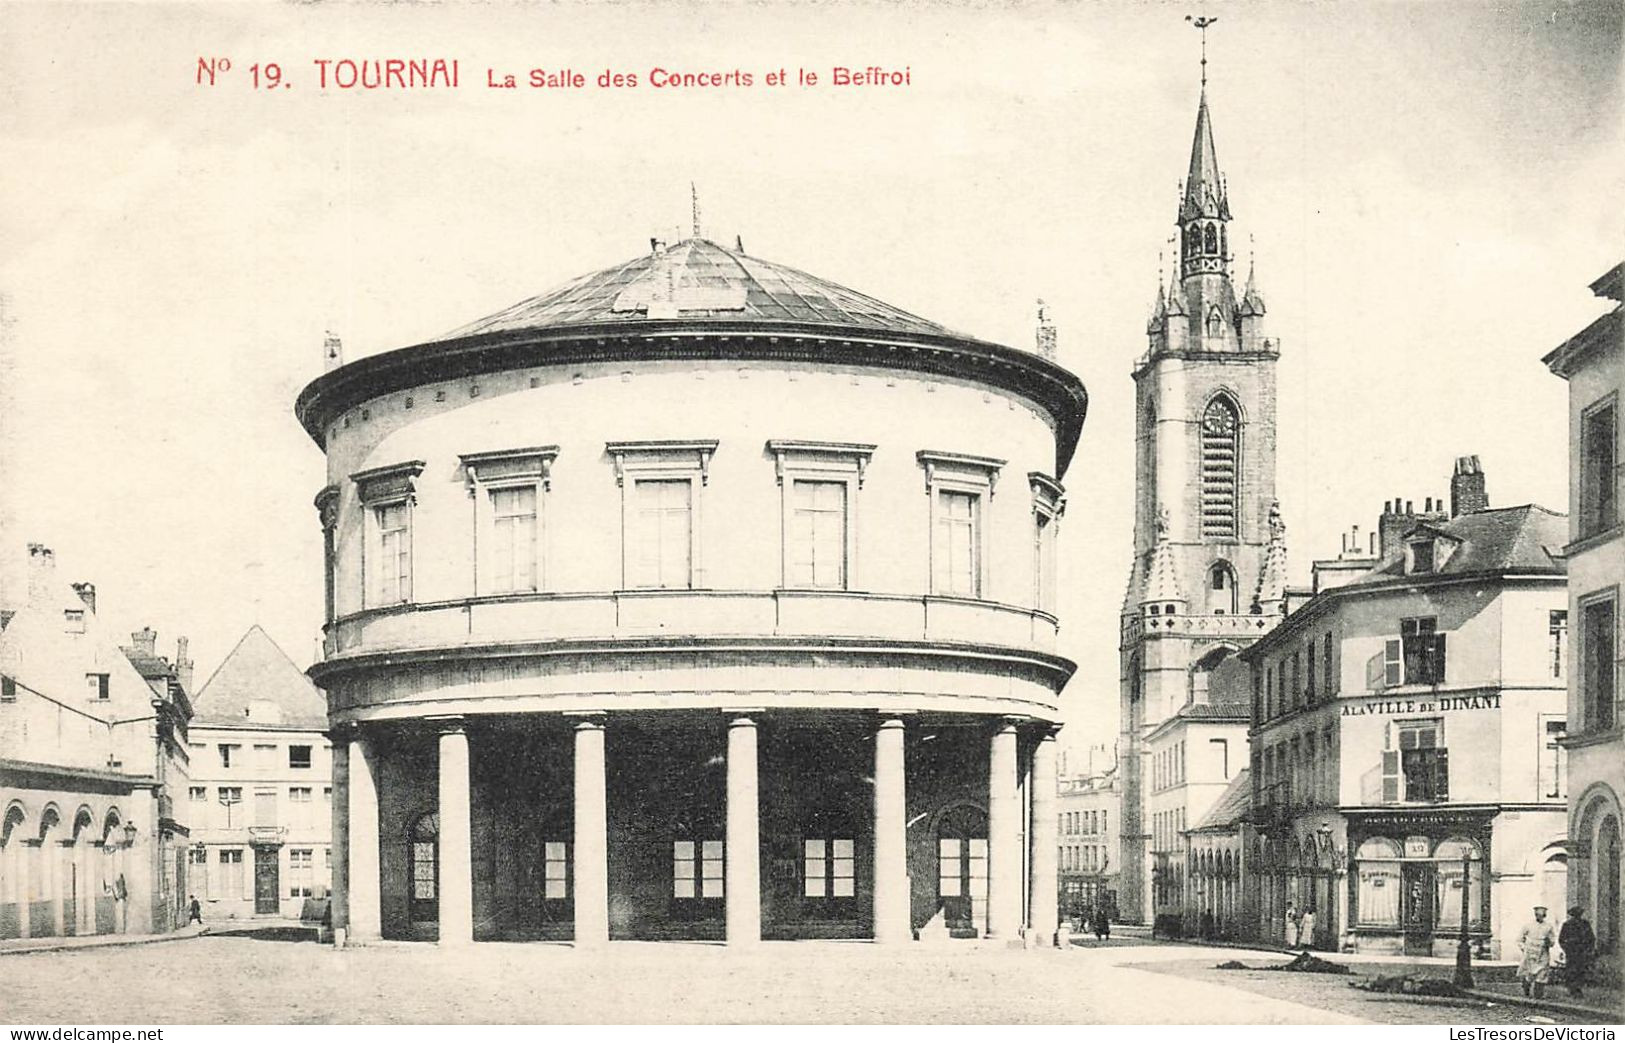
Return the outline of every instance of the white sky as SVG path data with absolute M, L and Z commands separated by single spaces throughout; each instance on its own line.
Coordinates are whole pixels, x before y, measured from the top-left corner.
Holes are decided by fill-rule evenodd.
M 688 223 L 688 182 L 698 182 L 707 236 L 840 282 L 973 335 L 1029 347 L 1033 298 L 1047 298 L 1060 325 L 1061 357 L 1090 386 L 1092 409 L 1066 483 L 1064 648 L 1081 666 L 1068 692 L 1068 743 L 1111 740 L 1117 713 L 1116 620 L 1128 567 L 1133 486 L 1131 378 L 1191 139 L 1197 96 L 1197 34 L 1161 4 L 896 6 L 829 3 L 814 6 L 19 5 L 0 9 L 0 578 L 16 586 L 25 541 L 50 543 L 67 578 L 92 580 L 115 627 L 190 635 L 201 682 L 256 619 L 301 663 L 309 660 L 321 612 L 320 536 L 311 498 L 324 483 L 322 458 L 290 413 L 296 391 L 319 372 L 323 329 L 340 332 L 350 358 L 428 339 L 576 275 L 628 259 Z M 1619 3 L 1210 4 L 1210 101 L 1243 275 L 1251 235 L 1273 335 L 1281 337 L 1279 485 L 1296 575 L 1337 550 L 1340 530 L 1371 527 L 1384 499 L 1444 495 L 1455 455 L 1481 455 L 1493 504 L 1566 503 L 1565 386 L 1538 359 L 1603 309 L 1585 285 L 1625 255 Z M 484 69 L 705 70 L 827 69 L 834 64 L 910 67 L 909 90 L 489 91 Z M 465 85 L 456 93 L 317 92 L 313 58 L 458 57 Z M 254 92 L 246 78 L 251 62 L 280 61 L 292 89 Z M 212 91 L 193 85 L 198 56 L 229 56 L 236 65 Z

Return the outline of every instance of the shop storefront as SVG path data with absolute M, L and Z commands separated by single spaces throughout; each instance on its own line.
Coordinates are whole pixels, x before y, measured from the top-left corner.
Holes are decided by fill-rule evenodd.
M 1491 888 L 1486 886 L 1485 868 L 1490 850 L 1496 809 L 1479 809 L 1349 812 L 1349 837 L 1354 853 L 1352 870 L 1354 883 L 1349 896 L 1349 921 L 1355 950 L 1443 956 L 1453 955 L 1460 938 L 1465 907 L 1468 935 L 1480 952 L 1487 950 L 1492 935 Z

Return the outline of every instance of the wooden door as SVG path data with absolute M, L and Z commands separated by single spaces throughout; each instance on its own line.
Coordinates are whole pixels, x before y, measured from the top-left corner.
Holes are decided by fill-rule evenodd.
M 274 847 L 255 847 L 255 914 L 277 914 L 280 910 L 279 849 Z
M 1407 862 L 1402 864 L 1403 903 L 1402 908 L 1405 954 L 1410 955 L 1431 955 L 1434 929 L 1436 921 L 1435 896 L 1436 892 L 1435 867 L 1431 862 Z

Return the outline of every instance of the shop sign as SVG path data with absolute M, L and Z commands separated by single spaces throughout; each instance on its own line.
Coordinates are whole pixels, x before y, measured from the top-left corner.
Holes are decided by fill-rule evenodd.
M 1404 846 L 1405 858 L 1427 858 L 1431 852 L 1431 846 L 1430 839 L 1425 836 L 1406 836 Z
M 1468 695 L 1446 695 L 1407 699 L 1380 698 L 1364 700 L 1348 700 L 1341 708 L 1341 716 L 1388 715 L 1409 715 L 1453 711 L 1499 710 L 1501 706 L 1501 694 L 1497 692 Z

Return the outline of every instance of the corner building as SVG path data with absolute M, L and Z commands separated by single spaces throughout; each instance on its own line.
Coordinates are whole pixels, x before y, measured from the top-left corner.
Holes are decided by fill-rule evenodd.
M 1080 380 L 1043 356 L 973 339 L 834 284 L 695 237 L 579 279 L 431 342 L 342 365 L 330 341 L 328 372 L 301 392 L 296 412 L 327 455 L 329 483 L 316 499 L 327 542 L 325 659 L 309 671 L 328 696 L 334 746 L 334 920 L 354 938 L 560 938 L 586 944 L 621 938 L 875 938 L 971 936 L 1052 941 L 1056 925 L 1055 736 L 1060 691 L 1075 667 L 1055 651 L 1054 572 L 1065 472 L 1080 434 L 1087 398 Z

